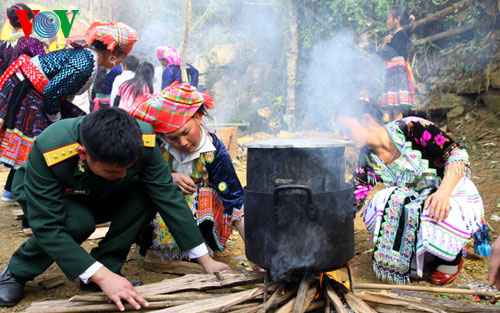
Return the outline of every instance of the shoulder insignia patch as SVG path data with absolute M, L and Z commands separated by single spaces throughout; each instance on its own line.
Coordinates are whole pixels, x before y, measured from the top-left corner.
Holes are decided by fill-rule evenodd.
M 142 137 L 144 145 L 144 147 L 154 148 L 155 146 L 155 140 L 156 142 L 155 134 L 143 134 Z
M 44 159 L 45 157 L 46 162 L 49 167 L 61 162 L 65 160 L 78 154 L 77 149 L 78 148 L 82 146 L 79 143 L 75 142 L 75 143 L 64 146 L 60 148 L 56 149 L 43 153 Z

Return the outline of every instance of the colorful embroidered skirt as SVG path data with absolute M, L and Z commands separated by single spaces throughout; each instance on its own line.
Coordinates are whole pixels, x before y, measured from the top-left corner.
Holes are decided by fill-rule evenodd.
M 5 83 L 0 92 L 0 162 L 17 169 L 26 161 L 36 136 L 40 134 L 50 123 L 47 116 L 42 110 L 43 104 L 43 99 L 41 94 L 33 88 L 31 82 L 27 79 L 22 80 L 16 75 L 12 75 Z M 61 114 L 62 118 L 74 117 L 86 114 L 77 107 L 66 101 L 62 101 L 61 108 Z
M 203 187 L 199 189 L 197 194 L 185 196 L 187 202 L 193 213 L 197 223 L 207 244 L 214 250 L 224 251 L 223 250 L 232 231 L 232 220 L 238 218 L 243 215 L 243 210 L 238 210 L 234 209 L 232 216 L 224 214 L 224 208 L 222 202 L 215 189 L 208 187 Z M 187 253 L 181 251 L 176 242 L 162 218 L 158 213 L 153 221 L 154 231 L 153 229 L 152 247 L 153 251 L 163 259 L 188 259 Z
M 399 106 L 404 109 L 409 109 L 415 104 L 415 92 L 413 84 L 413 76 L 408 62 L 398 58 L 395 58 L 387 63 L 383 86 L 382 96 L 379 103 L 382 107 L 395 107 Z
M 417 276 L 423 277 L 424 257 L 427 252 L 447 261 L 453 261 L 466 245 L 476 231 L 481 227 L 483 216 L 483 204 L 476 187 L 470 179 L 462 178 L 454 189 L 450 201 L 451 206 L 449 215 L 444 221 L 436 223 L 429 216 L 429 209 L 422 210 L 422 205 L 434 189 L 426 189 L 419 193 L 406 187 L 393 187 L 377 192 L 367 205 L 362 216 L 376 246 L 374 253 L 374 269 L 378 277 L 384 280 L 400 283 L 409 282 L 410 266 L 412 258 L 416 265 Z

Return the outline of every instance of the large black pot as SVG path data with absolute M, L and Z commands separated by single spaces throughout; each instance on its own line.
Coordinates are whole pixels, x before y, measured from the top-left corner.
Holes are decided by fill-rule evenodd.
M 272 280 L 284 279 L 294 272 L 311 271 L 329 271 L 345 264 L 354 256 L 354 229 L 353 186 L 345 183 L 344 147 L 347 142 L 309 139 L 294 140 L 287 139 L 283 141 L 278 140 L 247 143 L 248 152 L 247 171 L 247 186 L 245 190 L 245 233 L 246 255 L 249 260 L 268 270 Z

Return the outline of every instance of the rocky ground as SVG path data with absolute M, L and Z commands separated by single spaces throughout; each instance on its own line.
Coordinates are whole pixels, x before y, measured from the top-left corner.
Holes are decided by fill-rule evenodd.
M 488 223 L 492 240 L 500 234 L 500 162 L 500 117 L 485 107 L 468 107 L 463 113 L 458 116 L 439 122 L 450 134 L 462 143 L 468 150 L 470 157 L 474 182 L 476 183 L 483 199 L 485 207 L 485 217 Z M 18 312 L 29 306 L 31 302 L 44 300 L 69 298 L 74 295 L 83 293 L 78 289 L 78 281 L 65 281 L 63 285 L 47 290 L 40 286 L 39 282 L 54 276 L 62 276 L 62 272 L 54 265 L 32 282 L 28 282 L 26 289 L 26 297 L 20 304 L 12 308 L 0 308 L 0 312 Z M 355 255 L 350 264 L 352 269 L 355 282 L 365 282 L 380 283 L 375 276 L 371 268 L 371 253 L 374 247 L 368 240 L 368 235 L 363 223 L 358 217 L 355 221 L 355 234 L 356 244 Z M 16 220 L 11 212 L 15 207 L 3 204 L 0 208 L 0 265 L 2 269 L 7 263 L 11 255 L 27 238 L 21 231 L 20 221 Z M 453 287 L 483 284 L 487 282 L 487 267 L 488 259 L 475 255 L 470 244 L 461 275 L 449 286 Z M 229 263 L 233 269 L 251 269 L 251 264 L 245 259 L 244 244 L 235 231 L 232 236 L 224 252 L 215 254 L 216 259 Z M 143 268 L 142 261 L 132 246 L 128 260 L 124 267 L 123 272 L 129 278 L 142 280 L 146 283 L 157 282 L 175 275 L 161 274 L 148 271 Z M 235 162 L 238 174 L 245 186 L 245 157 L 243 151 L 240 147 L 238 153 L 238 158 Z M 246 136 L 240 135 L 239 143 L 252 140 L 269 139 L 270 135 L 261 133 Z M 8 173 L 8 169 L 1 169 L 0 174 L 0 186 L 3 186 Z M 463 301 L 472 301 L 466 296 L 440 295 Z M 94 239 L 82 244 L 87 250 L 98 244 Z M 431 285 L 424 281 L 414 281 L 413 285 Z M 290 136 L 286 132 L 279 136 Z M 327 137 L 332 134 L 322 134 Z M 354 150 L 347 153 L 354 154 Z M 486 299 L 480 302 L 487 303 Z

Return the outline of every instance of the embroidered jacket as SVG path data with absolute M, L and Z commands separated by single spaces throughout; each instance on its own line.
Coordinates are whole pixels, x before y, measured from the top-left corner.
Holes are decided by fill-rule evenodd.
M 46 55 L 39 57 L 39 63 L 43 72 L 49 81 L 43 92 L 44 107 L 45 113 L 50 115 L 57 114 L 60 110 L 61 102 L 67 97 L 82 93 L 89 88 L 97 72 L 97 55 L 90 49 L 65 49 L 52 52 Z
M 201 184 L 202 187 L 211 187 L 218 191 L 218 194 L 223 203 L 224 209 L 224 214 L 232 217 L 234 210 L 241 210 L 243 207 L 243 189 L 237 176 L 233 165 L 229 155 L 222 141 L 214 133 L 208 133 L 216 150 L 205 153 L 201 157 L 195 161 L 193 168 L 193 174 L 191 176 L 196 184 Z M 172 167 L 172 160 L 174 157 L 165 149 L 162 154 Z
M 7 68 L 7 67 L 23 54 L 33 57 L 37 55 L 45 55 L 45 51 L 42 44 L 37 38 L 31 37 L 26 38 L 23 33 L 17 33 L 12 36 L 0 45 L 0 76 Z
M 370 151 L 367 147 L 363 149 L 353 178 L 355 189 L 356 204 L 360 209 L 369 192 L 379 181 L 388 186 L 408 187 L 419 191 L 426 188 L 439 186 L 449 164 L 458 162 L 463 167 L 459 174 L 470 176 L 470 166 L 466 150 L 462 148 L 450 137 L 432 122 L 416 117 L 408 117 L 387 124 L 385 127 L 401 154 L 400 158 L 389 165 L 390 171 L 380 165 L 382 163 L 376 161 L 377 156 Z M 400 167 L 390 167 L 398 162 L 405 162 Z

